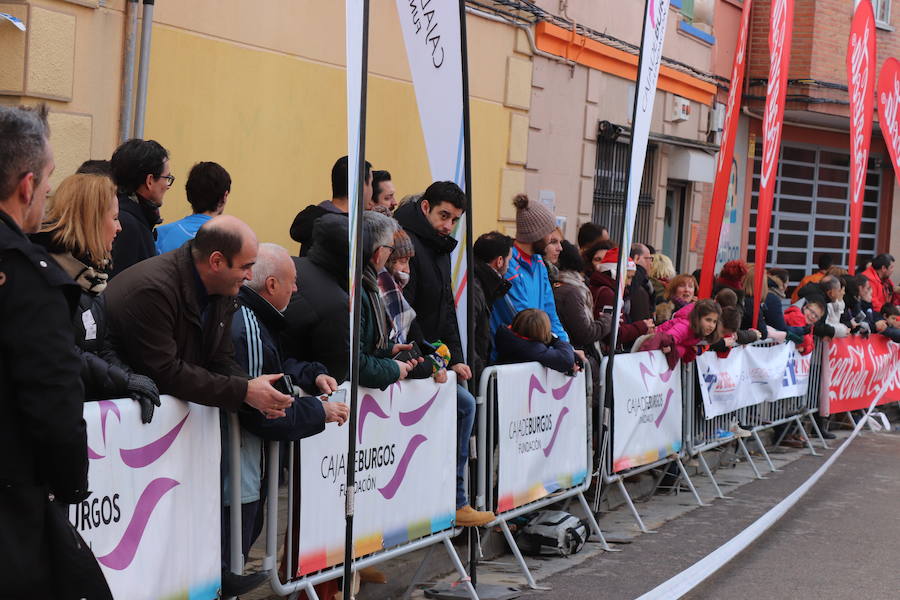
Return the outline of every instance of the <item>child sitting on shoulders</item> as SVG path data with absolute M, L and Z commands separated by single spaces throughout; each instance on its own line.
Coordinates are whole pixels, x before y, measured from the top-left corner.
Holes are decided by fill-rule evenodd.
M 570 344 L 553 335 L 548 315 L 542 310 L 530 308 L 518 312 L 509 326 L 498 328 L 495 340 L 498 364 L 537 362 L 544 366 L 557 371 L 570 374 L 576 370 L 576 360 L 573 348 Z

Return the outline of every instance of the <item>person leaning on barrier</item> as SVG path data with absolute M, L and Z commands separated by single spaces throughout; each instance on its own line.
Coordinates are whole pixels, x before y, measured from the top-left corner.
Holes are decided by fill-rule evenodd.
M 497 330 L 496 336 L 497 360 L 498 364 L 508 364 L 536 362 L 547 368 L 570 375 L 580 370 L 580 361 L 576 358 L 572 346 L 567 342 L 561 340 L 552 333 L 549 316 L 539 309 L 526 309 L 517 313 L 510 325 Z
M 195 238 L 176 250 L 144 261 L 112 280 L 106 291 L 107 314 L 115 347 L 126 362 L 137 371 L 154 379 L 162 392 L 189 402 L 218 407 L 235 413 L 245 402 L 271 418 L 286 416 L 284 411 L 294 401 L 291 397 L 274 389 L 271 384 L 282 377 L 280 373 L 263 375 L 248 381 L 246 374 L 234 360 L 234 351 L 230 333 L 232 317 L 237 308 L 236 296 L 243 282 L 251 279 L 258 248 L 256 237 L 250 227 L 233 216 L 225 215 L 214 218 L 201 227 Z
M 54 163 L 45 106 L 34 109 L 0 107 L 0 458 L 0 564 L 2 568 L 2 596 L 17 598 L 46 598 L 69 597 L 112 598 L 99 567 L 75 529 L 68 522 L 66 505 L 77 503 L 89 497 L 86 424 L 83 418 L 84 393 L 71 322 L 79 297 L 79 288 L 54 262 L 42 247 L 32 244 L 24 234 L 36 232 L 40 227 Z M 89 557 L 84 569 L 66 569 L 83 554 Z M 77 554 L 68 552 L 75 543 L 79 543 Z
M 238 412 L 240 423 L 242 554 L 246 560 L 250 548 L 261 532 L 266 478 L 278 475 L 263 469 L 264 455 L 263 441 L 296 441 L 323 431 L 327 422 L 345 423 L 349 413 L 347 404 L 321 401 L 318 397 L 305 396 L 302 391 L 329 394 L 337 389 L 337 383 L 320 363 L 302 363 L 291 358 L 283 359 L 278 338 L 285 326 L 284 311 L 296 286 L 296 269 L 287 250 L 277 244 L 260 244 L 252 279 L 241 287 L 238 297 L 240 308 L 232 322 L 231 329 L 236 361 L 252 378 L 263 374 L 282 371 L 290 377 L 294 387 L 294 403 L 285 410 L 286 417 L 270 419 L 245 404 Z M 263 583 L 268 578 L 265 572 L 239 576 L 230 571 L 230 488 L 233 483 L 230 476 L 230 421 L 223 420 L 222 445 L 223 500 L 222 523 L 222 570 L 223 596 L 241 595 Z
M 474 355 L 471 361 L 474 381 L 476 386 L 480 385 L 481 374 L 489 363 L 494 349 L 494 342 L 490 327 L 490 319 L 494 304 L 508 292 L 512 284 L 503 277 L 511 259 L 513 242 L 512 238 L 497 231 L 493 231 L 480 236 L 473 245 L 473 254 L 474 276 L 470 280 L 473 286 L 473 298 L 472 317 L 475 321 L 475 335 L 472 345 Z
M 76 174 L 65 179 L 58 187 L 54 195 L 52 204 L 40 232 L 31 236 L 32 241 L 44 247 L 54 260 L 79 286 L 81 290 L 78 308 L 73 320 L 77 348 L 80 354 L 82 365 L 81 373 L 87 400 L 98 400 L 131 397 L 140 404 L 142 423 L 151 423 L 155 406 L 160 405 L 158 388 L 151 378 L 133 372 L 118 356 L 112 347 L 108 336 L 103 293 L 106 287 L 113 240 L 121 229 L 118 219 L 119 210 L 114 185 L 107 176 Z

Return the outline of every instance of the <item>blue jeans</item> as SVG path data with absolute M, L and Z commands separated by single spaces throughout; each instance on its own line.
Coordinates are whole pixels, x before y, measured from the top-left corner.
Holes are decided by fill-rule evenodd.
M 456 488 L 456 503 L 457 509 L 468 505 L 464 474 L 467 466 L 469 454 L 469 442 L 475 418 L 476 404 L 474 396 L 462 385 L 457 385 L 457 422 L 458 446 Z

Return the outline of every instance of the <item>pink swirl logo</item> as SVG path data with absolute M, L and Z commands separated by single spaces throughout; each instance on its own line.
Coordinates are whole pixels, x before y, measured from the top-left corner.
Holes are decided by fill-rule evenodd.
M 548 443 L 543 449 L 544 456 L 548 457 L 552 452 L 562 428 L 562 424 L 566 415 L 571 411 L 564 405 L 555 421 L 554 428 Z M 528 392 L 528 413 L 532 414 L 532 406 L 533 396 L 536 391 L 542 394 L 547 394 L 545 389 L 536 375 L 532 374 L 529 381 Z M 570 377 L 562 386 L 555 388 L 551 388 L 550 394 L 555 401 L 560 401 L 565 399 L 568 395 L 571 387 L 575 381 L 575 377 Z

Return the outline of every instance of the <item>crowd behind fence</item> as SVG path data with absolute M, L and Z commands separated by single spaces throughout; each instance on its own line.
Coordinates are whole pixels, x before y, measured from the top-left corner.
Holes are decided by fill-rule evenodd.
M 537 587 L 507 522 L 562 500 L 576 500 L 588 516 L 591 531 L 606 550 L 610 550 L 584 494 L 594 484 L 599 492 L 615 482 L 623 491 L 641 529 L 645 529 L 624 487 L 625 477 L 671 464 L 675 478 L 688 486 L 703 506 L 684 461 L 694 457 L 720 498 L 724 498 L 704 453 L 734 442 L 757 477 L 762 477 L 747 445 L 752 440 L 772 472 L 776 470 L 759 433 L 776 428 L 775 444 L 793 428 L 802 436 L 811 454 L 816 452 L 803 424 L 807 420 L 825 448 L 816 420 L 827 348 L 819 343 L 803 371 L 805 393 L 707 416 L 697 364 L 678 365 L 677 372 L 665 373 L 660 351 L 634 354 L 632 359 L 657 368 L 632 369 L 649 414 L 633 419 L 637 426 L 604 415 L 594 421 L 589 385 L 591 373 L 567 376 L 532 363 L 491 367 L 484 372 L 478 396 L 479 414 L 473 470 L 476 505 L 498 514 L 490 526 L 498 526 L 510 546 L 529 586 Z M 190 525 L 194 519 L 209 524 L 220 515 L 208 498 L 218 497 L 218 477 L 208 477 L 220 448 L 215 410 L 166 398 L 153 425 L 132 433 L 134 402 L 103 401 L 86 410 L 98 517 L 94 520 L 92 509 L 75 506 L 69 517 L 91 543 L 117 596 L 136 597 L 173 590 L 142 588 L 140 582 L 170 579 L 170 563 L 179 565 L 178 589 L 201 593 L 214 591 L 218 557 L 218 535 Z M 478 597 L 450 540 L 461 531 L 452 522 L 453 435 L 440 435 L 441 424 L 452 417 L 452 401 L 436 402 L 441 386 L 428 379 L 379 390 L 360 390 L 367 399 L 357 433 L 363 450 L 392 447 L 393 458 L 360 473 L 366 491 L 357 495 L 357 519 L 356 570 L 441 543 L 472 598 Z M 298 443 L 269 442 L 266 453 L 268 464 L 265 569 L 276 594 L 285 595 L 302 590 L 316 599 L 315 585 L 341 577 L 342 529 L 341 477 L 328 475 L 328 461 L 346 456 L 347 430 L 331 423 L 325 433 Z M 617 462 L 615 437 L 643 425 L 660 429 L 670 414 L 676 425 L 677 444 L 665 446 L 666 455 L 647 455 L 633 463 Z M 279 467 L 282 456 L 288 456 L 287 523 L 279 523 Z M 614 380 L 613 404 L 630 401 L 631 383 Z M 240 548 L 240 511 L 231 511 L 231 548 Z M 166 534 L 191 538 L 163 553 Z M 243 568 L 241 552 L 231 552 L 232 569 L 239 574 Z M 232 481 L 240 481 L 240 460 L 231 460 Z M 665 404 L 657 390 L 678 389 Z M 394 514 L 396 522 L 377 522 L 380 514 Z M 299 549 L 291 533 L 299 527 L 303 531 Z M 236 428 L 231 428 L 232 448 L 240 443 Z M 779 347 L 762 341 L 755 346 L 777 351 Z M 140 525 L 142 536 L 132 533 Z

